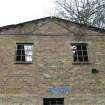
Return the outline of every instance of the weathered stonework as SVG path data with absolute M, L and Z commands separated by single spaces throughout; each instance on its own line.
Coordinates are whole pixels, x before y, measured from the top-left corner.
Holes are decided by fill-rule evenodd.
M 58 98 L 63 97 L 65 105 L 105 105 L 105 33 L 98 30 L 94 30 L 94 28 L 87 28 L 86 26 L 82 26 L 78 24 L 67 22 L 54 18 L 48 18 L 35 21 L 18 25 L 16 27 L 2 28 L 0 32 L 0 105 L 43 105 L 43 98 Z M 15 58 L 16 46 L 17 42 L 21 43 L 25 43 L 30 42 L 28 43 L 33 43 L 33 64 L 16 64 Z M 89 62 L 88 64 L 73 64 L 73 56 L 71 47 L 71 43 L 77 43 L 75 42 L 81 43 L 79 42 L 84 42 L 88 44 L 88 48 Z M 64 88 L 66 86 L 71 90 L 66 92 L 62 92 L 56 95 L 50 92 L 49 89 L 56 87 L 60 88 Z M 96 74 L 92 74 L 92 68 L 96 68 L 99 72 Z

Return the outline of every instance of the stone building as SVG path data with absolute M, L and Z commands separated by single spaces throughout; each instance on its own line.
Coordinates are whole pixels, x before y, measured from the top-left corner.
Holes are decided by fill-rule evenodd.
M 87 26 L 75 23 L 62 19 L 54 17 L 48 17 L 39 19 L 15 25 L 5 26 L 0 28 L 0 105 L 105 105 L 105 30 L 93 27 L 87 27 Z

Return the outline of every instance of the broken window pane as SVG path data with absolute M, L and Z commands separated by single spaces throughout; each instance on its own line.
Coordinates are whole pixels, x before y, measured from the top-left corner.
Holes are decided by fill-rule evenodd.
M 32 62 L 32 46 L 30 45 L 24 45 L 25 53 L 25 60 L 28 62 Z
M 72 44 L 72 48 L 71 46 L 72 50 L 74 59 L 74 62 L 88 62 L 88 57 L 87 48 L 87 44 L 85 43 L 76 43 Z M 73 46 L 75 46 L 76 49 L 75 50 Z
M 32 62 L 32 56 L 25 56 L 25 61 L 30 62 Z

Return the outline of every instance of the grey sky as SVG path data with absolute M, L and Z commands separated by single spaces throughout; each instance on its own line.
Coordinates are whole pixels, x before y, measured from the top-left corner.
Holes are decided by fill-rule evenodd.
M 39 18 L 50 16 L 54 15 L 55 0 L 0 0 L 0 26 L 10 25 L 11 24 L 15 24 L 27 21 L 33 20 Z

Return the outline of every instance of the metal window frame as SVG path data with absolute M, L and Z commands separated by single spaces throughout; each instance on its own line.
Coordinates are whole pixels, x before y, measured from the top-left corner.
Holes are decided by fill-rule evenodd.
M 30 45 L 33 46 L 33 43 L 16 43 L 16 47 L 15 60 L 17 65 L 18 63 L 21 64 L 32 64 L 33 60 L 32 58 L 32 61 L 24 61 L 22 60 L 22 56 L 26 56 L 24 55 L 22 55 L 22 52 L 24 49 L 17 49 L 18 45 L 24 45 L 22 46 L 26 45 Z M 17 61 L 17 56 L 21 56 L 21 57 L 20 61 Z M 17 51 L 20 50 L 21 51 L 21 54 L 20 55 L 17 55 Z M 28 51 L 32 51 L 33 53 L 33 48 L 32 50 L 28 50 Z M 32 56 L 34 55 L 28 55 L 31 56 L 33 58 Z
M 87 45 L 89 44 L 86 43 L 71 43 L 72 47 L 74 45 L 75 46 L 80 45 L 81 47 L 81 50 L 76 49 L 76 52 L 80 51 L 82 52 L 82 55 L 80 56 L 78 53 L 76 53 L 77 61 L 75 61 L 73 60 L 74 63 L 88 63 L 89 62 L 88 51 Z M 86 50 L 85 49 L 84 51 L 82 46 L 85 45 L 86 46 Z M 87 53 L 87 55 L 84 55 L 83 53 L 85 50 Z M 80 62 L 79 57 L 82 57 L 82 60 L 84 61 L 81 61 Z M 84 60 L 85 58 L 86 56 L 88 60 L 86 61 Z M 74 58 L 73 57 L 73 59 L 74 59 Z

